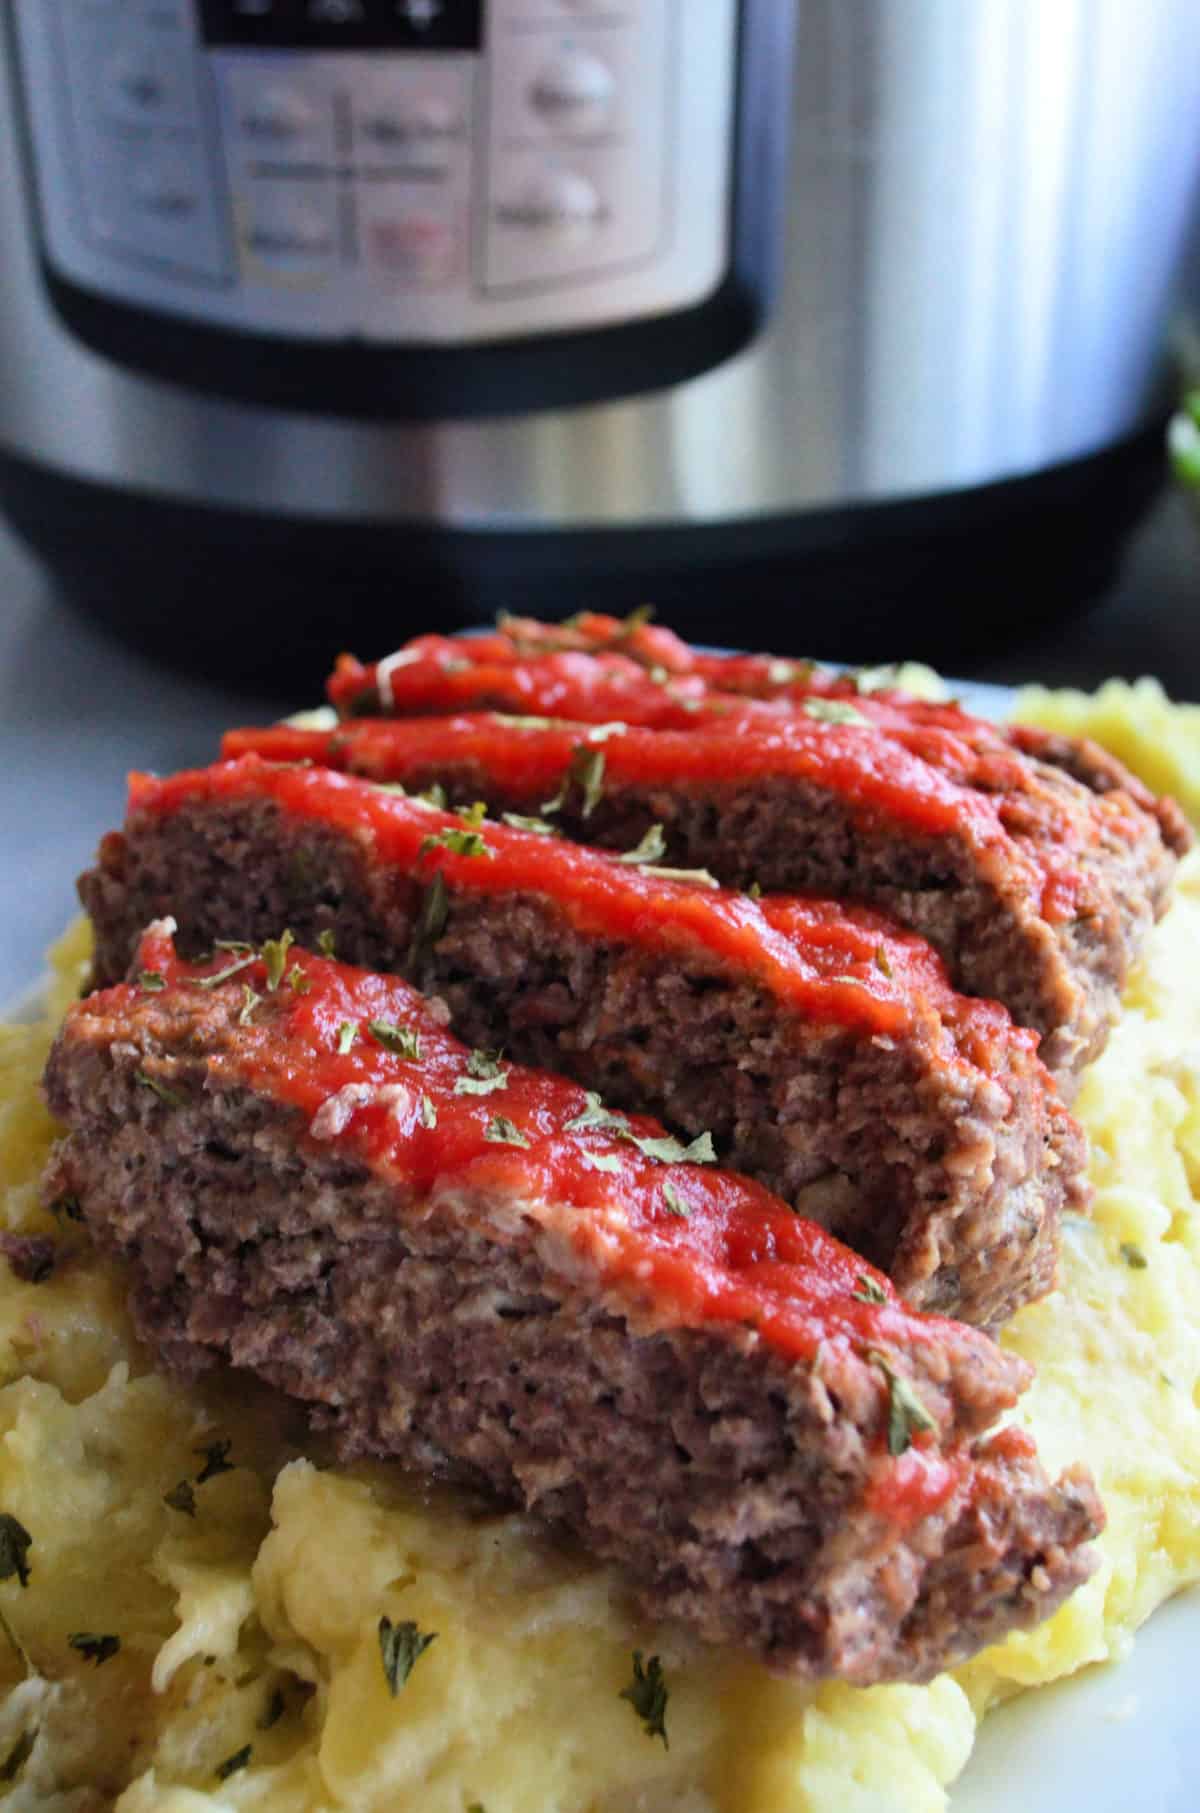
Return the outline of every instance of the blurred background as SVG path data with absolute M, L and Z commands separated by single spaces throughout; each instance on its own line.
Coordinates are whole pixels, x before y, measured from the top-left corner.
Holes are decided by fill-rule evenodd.
M 66 910 L 70 876 L 120 809 L 124 769 L 210 759 L 220 726 L 313 699 L 336 650 L 378 656 L 417 631 L 484 622 L 499 608 L 545 614 L 656 603 L 665 622 L 702 639 L 858 661 L 920 655 L 961 676 L 1091 683 L 1109 672 L 1156 672 L 1177 695 L 1200 696 L 1200 519 L 1168 478 L 1167 421 L 1200 369 L 1200 9 L 1190 0 L 521 0 L 0 0 L 0 804 L 15 851 L 4 893 L 23 973 Z M 1178 475 L 1200 484 L 1200 426 L 1182 413 L 1171 438 Z
M 3 0 L 0 136 L 0 508 L 70 598 L 150 652 L 257 689 L 315 688 L 335 646 L 378 654 L 414 630 L 484 620 L 500 607 L 558 614 L 586 603 L 623 611 L 648 599 L 690 633 L 856 660 L 903 652 L 967 664 L 1094 600 L 1164 477 L 1164 431 L 1200 306 L 1200 8 L 1189 0 L 518 0 Z

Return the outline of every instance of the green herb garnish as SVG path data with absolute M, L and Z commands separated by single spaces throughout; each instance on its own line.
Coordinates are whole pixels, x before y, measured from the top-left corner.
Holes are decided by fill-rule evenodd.
M 492 852 L 484 837 L 476 830 L 446 828 L 435 834 L 429 834 L 421 842 L 418 852 L 419 857 L 438 847 L 444 847 L 452 853 L 466 857 L 491 856 Z
M 1119 1250 L 1122 1257 L 1131 1269 L 1139 1270 L 1146 1269 L 1148 1265 L 1148 1261 L 1141 1247 L 1132 1241 L 1121 1242 Z
M 185 1097 L 143 1070 L 139 1069 L 135 1071 L 136 1081 L 154 1093 L 167 1105 L 174 1108 L 182 1108 L 188 1104 Z
M 228 1459 L 232 1446 L 232 1439 L 223 1439 L 211 1444 L 199 1447 L 194 1452 L 205 1456 L 203 1468 L 197 1476 L 196 1483 L 201 1485 L 222 1473 L 234 1470 Z
M 139 974 L 138 980 L 141 988 L 147 992 L 162 992 L 166 986 L 165 977 L 158 971 L 142 970 Z
M 337 1051 L 339 1055 L 347 1055 L 359 1037 L 359 1027 L 355 1022 L 344 1021 L 339 1024 L 337 1044 Z
M 502 820 L 505 825 L 525 832 L 543 836 L 557 837 L 561 835 L 558 829 L 542 818 L 525 816 L 505 811 L 502 815 Z
M 622 863 L 633 865 L 654 864 L 666 853 L 667 844 L 661 824 L 656 823 L 651 825 L 635 848 L 618 856 L 616 860 Z
M 802 707 L 805 714 L 811 718 L 820 722 L 838 725 L 868 725 L 870 721 L 846 701 L 826 698 L 811 698 L 805 700 Z
M 95 1635 L 90 1633 L 80 1632 L 68 1635 L 68 1644 L 88 1661 L 92 1661 L 98 1667 L 118 1653 L 121 1646 L 120 1638 L 116 1635 Z
M 228 981 L 255 962 L 256 958 L 253 954 L 239 958 L 222 970 L 210 976 L 194 979 L 194 986 L 203 989 L 214 989 Z
M 218 1780 L 225 1780 L 248 1766 L 252 1755 L 252 1744 L 246 1744 L 217 1766 L 215 1773 Z
M 281 1719 L 286 1709 L 286 1700 L 281 1688 L 277 1685 L 272 1691 L 266 1707 L 257 1724 L 258 1730 L 269 1730 Z
M 633 1653 L 633 1679 L 630 1685 L 620 1691 L 619 1697 L 629 1702 L 642 1723 L 646 1735 L 652 1738 L 661 1737 L 665 1748 L 670 1748 L 665 1725 L 665 1715 L 669 1697 L 659 1657 L 652 1656 L 644 1667 L 642 1652 L 636 1649 Z
M 445 927 L 448 916 L 448 895 L 444 878 L 440 871 L 434 876 L 426 893 L 415 923 L 406 961 L 409 970 L 414 969 L 421 959 L 426 948 L 437 941 Z
M 690 1207 L 681 1196 L 676 1187 L 669 1181 L 663 1184 L 663 1196 L 667 1210 L 674 1217 L 685 1219 L 689 1218 L 692 1211 Z
M 876 968 L 889 980 L 893 979 L 894 973 L 885 946 L 880 944 L 875 951 L 874 960 Z
M 36 1730 L 22 1732 L 0 1768 L 0 1782 L 7 1783 L 15 1781 L 31 1755 L 35 1746 L 37 1734 Z
M 621 1161 L 617 1154 L 598 1154 L 584 1149 L 580 1154 L 581 1161 L 587 1168 L 598 1172 L 613 1173 L 619 1172 L 621 1168 Z
M 422 1125 L 428 1129 L 436 1128 L 438 1121 L 436 1108 L 432 1100 L 427 1094 L 422 1094 L 420 1111 Z
M 333 929 L 327 927 L 318 934 L 317 943 L 320 953 L 331 959 L 335 958 L 336 953 L 335 942 L 335 935 Z
M 629 639 L 637 630 L 652 621 L 656 615 L 656 607 L 652 604 L 645 604 L 634 609 L 622 620 L 618 631 L 613 640 L 618 642 Z
M 900 676 L 898 668 L 894 663 L 879 666 L 859 668 L 849 676 L 860 695 L 868 695 L 879 690 L 894 690 L 899 684 Z
M 28 1585 L 31 1570 L 27 1561 L 33 1538 L 14 1515 L 0 1512 L 0 1580 L 16 1577 L 22 1590 Z
M 580 1114 L 564 1124 L 564 1131 L 581 1131 L 593 1127 L 597 1127 L 616 1132 L 628 1132 L 628 1122 L 625 1116 L 613 1112 L 604 1107 L 602 1099 L 598 1094 L 587 1091 L 585 1097 L 587 1106 Z
M 467 1060 L 467 1074 L 456 1079 L 454 1089 L 455 1094 L 484 1096 L 507 1086 L 509 1072 L 499 1062 L 499 1054 L 491 1054 L 481 1049 L 472 1049 Z
M 263 999 L 249 984 L 243 984 L 243 1004 L 238 1016 L 238 1024 L 242 1026 L 248 1025 L 254 1010 Z
M 605 758 L 602 750 L 583 744 L 576 747 L 556 796 L 540 805 L 542 815 L 560 811 L 566 802 L 571 786 L 577 783 L 582 790 L 581 816 L 587 820 L 602 797 Z M 595 738 L 595 731 L 589 734 Z
M 641 1138 L 628 1133 L 624 1135 L 646 1156 L 662 1163 L 685 1163 L 708 1164 L 716 1162 L 716 1154 L 711 1133 L 706 1131 L 699 1135 L 687 1146 L 670 1136 Z
M 285 929 L 278 940 L 267 940 L 262 947 L 262 959 L 266 967 L 267 985 L 269 992 L 275 992 L 283 980 L 288 952 L 294 942 L 294 935 L 290 929 Z
M 368 1023 L 368 1029 L 379 1044 L 392 1053 L 413 1061 L 419 1060 L 421 1051 L 419 1034 L 409 1028 L 380 1020 L 374 1020 Z
M 530 1147 L 530 1141 L 511 1120 L 501 1116 L 496 1116 L 486 1126 L 484 1136 L 488 1141 L 526 1148 Z
M 408 1680 L 417 1661 L 435 1640 L 438 1632 L 423 1634 L 415 1622 L 402 1621 L 395 1624 L 385 1616 L 379 1620 L 378 1637 L 384 1674 L 392 1697 L 396 1697 Z
M 915 1433 L 933 1431 L 937 1422 L 921 1401 L 908 1381 L 895 1371 L 886 1357 L 875 1351 L 868 1356 L 884 1373 L 889 1385 L 888 1449 L 891 1455 L 898 1456 L 906 1452 L 911 1445 Z
M 851 1294 L 856 1300 L 871 1304 L 882 1304 L 887 1302 L 887 1293 L 876 1280 L 865 1274 L 860 1274 L 856 1282 L 856 1288 Z
M 650 877 L 700 886 L 714 890 L 719 889 L 721 884 L 711 872 L 705 869 L 684 869 L 643 864 L 642 873 Z

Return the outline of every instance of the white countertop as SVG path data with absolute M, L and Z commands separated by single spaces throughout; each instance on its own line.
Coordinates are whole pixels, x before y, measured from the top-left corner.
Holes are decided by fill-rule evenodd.
M 278 715 L 278 706 L 234 696 L 162 671 L 69 611 L 55 598 L 48 582 L 0 524 L 0 956 L 0 1007 L 21 994 L 40 973 L 44 950 L 77 910 L 73 878 L 89 863 L 100 833 L 121 823 L 127 772 L 135 766 L 165 771 L 214 759 L 221 730 L 236 722 L 264 721 Z

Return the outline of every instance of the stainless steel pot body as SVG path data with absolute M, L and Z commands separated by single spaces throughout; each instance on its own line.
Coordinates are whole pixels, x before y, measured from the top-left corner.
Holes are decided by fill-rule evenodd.
M 63 475 L 196 502 L 269 513 L 507 531 L 705 525 L 944 492 L 1025 474 L 1102 449 L 1135 431 L 1162 405 L 1167 357 L 1200 293 L 1200 6 L 1182 0 L 801 0 L 795 14 L 787 101 L 744 92 L 742 107 L 788 145 L 778 281 L 760 330 L 739 354 L 669 389 L 579 407 L 424 423 L 365 421 L 250 406 L 137 375 L 86 349 L 55 316 L 42 276 L 35 204 L 9 69 L 0 74 L 0 448 Z M 704 32 L 706 0 L 687 0 L 688 31 Z

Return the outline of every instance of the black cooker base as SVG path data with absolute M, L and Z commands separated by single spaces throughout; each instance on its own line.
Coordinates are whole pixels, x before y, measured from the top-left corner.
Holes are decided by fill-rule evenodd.
M 1110 450 L 1024 478 L 931 499 L 735 521 L 722 527 L 556 532 L 432 531 L 381 523 L 270 517 L 90 484 L 0 452 L 0 507 L 81 611 L 168 664 L 292 700 L 315 696 L 336 651 L 376 657 L 419 631 L 479 624 L 503 609 L 556 618 L 586 606 L 619 613 L 652 601 L 665 622 L 699 640 L 855 661 L 918 657 L 959 672 L 1021 638 L 1031 627 L 1081 611 L 1111 582 L 1126 539 L 1159 488 L 1164 472 L 1162 427 L 1158 426 Z

